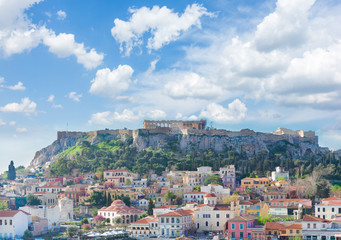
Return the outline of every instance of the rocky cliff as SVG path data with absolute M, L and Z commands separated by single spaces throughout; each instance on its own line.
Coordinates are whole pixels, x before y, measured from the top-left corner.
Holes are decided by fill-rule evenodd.
M 130 141 L 128 145 L 136 147 L 138 151 L 151 147 L 157 149 L 170 150 L 185 154 L 195 150 L 203 151 L 209 149 L 219 152 L 231 150 L 235 150 L 240 153 L 243 152 L 249 157 L 261 150 L 284 153 L 289 154 L 294 157 L 300 157 L 311 154 L 320 154 L 320 149 L 318 145 L 317 137 L 302 137 L 295 135 L 284 134 L 282 135 L 277 135 L 270 133 L 261 133 L 246 129 L 236 132 L 224 130 L 196 130 L 192 129 L 180 130 L 176 130 L 169 128 L 159 128 L 157 129 L 119 130 L 106 130 L 86 132 L 58 132 L 56 141 L 36 153 L 29 167 L 34 168 L 48 164 L 55 161 L 60 153 L 75 145 L 77 142 L 88 141 L 91 145 L 95 145 L 101 142 L 120 138 L 124 141 Z

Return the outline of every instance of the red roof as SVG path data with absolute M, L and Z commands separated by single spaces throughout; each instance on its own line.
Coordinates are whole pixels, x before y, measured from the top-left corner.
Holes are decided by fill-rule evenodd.
M 172 205 L 163 205 L 158 207 L 152 208 L 155 209 L 165 209 L 172 208 L 176 208 L 176 206 Z
M 303 221 L 308 221 L 323 222 L 332 222 L 321 218 L 320 218 L 310 215 L 306 215 L 303 217 Z
M 31 215 L 26 212 L 21 210 L 10 210 L 8 211 L 0 211 L 0 217 L 12 217 L 16 215 L 17 213 L 22 212 L 27 215 Z
M 285 229 L 284 225 L 278 222 L 266 222 L 265 225 L 264 229 L 269 230 L 285 230 Z
M 215 197 L 217 196 L 213 193 L 208 193 L 203 197 Z
M 185 216 L 192 215 L 193 213 L 193 211 L 191 210 L 178 210 L 176 211 L 171 212 L 164 214 L 160 215 L 159 217 L 168 216 Z
M 292 224 L 286 227 L 288 229 L 302 229 L 302 223 L 296 223 Z

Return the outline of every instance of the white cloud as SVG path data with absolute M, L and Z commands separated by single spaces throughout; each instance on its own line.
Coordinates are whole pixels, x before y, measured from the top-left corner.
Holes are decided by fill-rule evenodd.
M 11 121 L 10 120 L 9 125 L 12 126 L 16 125 L 16 122 L 15 121 Z
M 91 82 L 90 93 L 101 96 L 105 97 L 114 98 L 119 97 L 120 93 L 128 89 L 131 82 L 131 77 L 134 71 L 129 65 L 119 65 L 117 69 L 113 69 L 112 71 L 108 68 L 101 69 L 97 71 L 96 76 Z
M 55 96 L 52 94 L 48 97 L 47 102 L 52 102 L 50 103 L 54 102 Z
M 52 108 L 59 108 L 59 109 L 64 107 L 60 104 L 52 104 Z
M 82 64 L 85 68 L 92 69 L 100 65 L 104 57 L 103 53 L 98 53 L 93 49 L 87 50 L 84 46 L 84 44 L 75 42 L 73 34 L 60 33 L 56 36 L 55 32 L 51 29 L 48 29 L 44 26 L 38 26 L 32 23 L 30 18 L 25 14 L 25 10 L 29 9 L 33 4 L 41 2 L 38 0 L 12 0 L 10 1 L 0 0 L 0 51 L 7 57 L 12 55 L 21 53 L 26 50 L 28 51 L 42 43 L 49 47 L 50 52 L 54 53 L 59 57 L 68 57 L 75 54 L 78 63 Z
M 206 99 L 214 98 L 222 94 L 222 89 L 218 86 L 211 83 L 204 78 L 195 73 L 186 73 L 182 76 L 178 76 L 175 81 L 168 82 L 165 86 L 164 90 L 167 95 L 173 98 L 189 98 L 187 97 Z
M 26 88 L 23 84 L 23 83 L 19 81 L 16 85 L 12 86 L 8 86 L 9 89 L 14 90 L 18 90 L 22 91 L 26 89 Z
M 75 42 L 74 35 L 72 34 L 61 33 L 57 35 L 53 32 L 52 32 L 44 38 L 44 44 L 49 47 L 49 51 L 55 54 L 61 58 L 65 58 L 75 54 L 78 63 L 82 64 L 85 68 L 90 69 L 96 68 L 98 66 L 102 63 L 104 57 L 103 53 L 99 54 L 92 48 L 88 53 L 86 50 L 83 43 L 79 43 Z
M 6 125 L 6 122 L 5 122 L 0 119 L 0 126 L 2 126 Z
M 69 98 L 75 101 L 80 102 L 80 98 L 82 97 L 82 94 L 78 94 L 75 92 L 71 92 L 67 95 L 68 97 Z
M 109 125 L 115 122 L 129 122 L 134 121 L 139 119 L 140 117 L 139 115 L 135 115 L 134 112 L 128 109 L 124 109 L 122 113 L 116 112 L 111 112 L 109 111 L 92 114 L 91 118 L 89 122 L 90 124 L 105 125 Z
M 156 109 L 157 110 L 152 110 L 147 112 L 146 115 L 148 117 L 152 119 L 160 119 L 164 118 L 162 119 L 166 118 L 166 113 L 164 111 Z
M 25 128 L 16 128 L 16 132 L 19 133 L 23 133 L 27 132 L 27 129 Z
M 4 81 L 4 77 L 0 77 L 0 83 L 3 83 Z
M 155 6 L 152 8 L 143 7 L 139 9 L 130 9 L 132 15 L 128 22 L 116 18 L 114 21 L 115 25 L 111 30 L 112 35 L 121 45 L 121 51 L 125 50 L 125 54 L 129 55 L 134 46 L 141 46 L 143 42 L 142 37 L 145 33 L 150 32 L 152 36 L 148 39 L 147 48 L 150 50 L 156 50 L 169 43 L 178 39 L 181 33 L 189 30 L 193 26 L 200 27 L 201 24 L 200 19 L 203 15 L 211 15 L 203 6 L 196 4 L 192 4 L 187 7 L 180 17 L 178 13 L 174 13 L 173 10 L 166 7 Z
M 255 44 L 258 49 L 264 51 L 270 51 L 274 49 L 290 47 L 296 47 L 302 44 L 307 40 L 308 34 L 308 16 L 309 10 L 315 2 L 315 0 L 278 0 L 276 6 L 277 6 L 275 11 L 264 18 L 264 20 L 257 26 L 257 30 L 255 34 Z
M 247 109 L 246 105 L 239 100 L 240 99 L 235 99 L 233 102 L 229 103 L 227 109 L 222 106 L 218 104 L 214 103 L 209 104 L 206 108 L 202 110 L 199 116 L 199 117 L 208 119 L 219 122 L 240 121 L 246 117 Z
M 3 107 L 0 107 L 0 111 L 4 112 L 23 113 L 27 115 L 36 114 L 36 103 L 32 101 L 27 97 L 28 98 L 25 98 L 21 99 L 21 103 L 15 103 L 17 102 L 7 104 Z
M 66 12 L 62 11 L 64 10 L 59 10 L 57 13 L 58 19 L 60 20 L 64 20 L 67 16 Z

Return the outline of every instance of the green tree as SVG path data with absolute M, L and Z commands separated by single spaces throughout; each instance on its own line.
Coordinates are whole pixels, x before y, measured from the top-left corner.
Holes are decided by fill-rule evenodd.
M 164 197 L 167 202 L 169 200 L 174 201 L 172 200 L 176 198 L 176 196 L 173 192 L 172 194 L 168 189 L 167 191 L 164 196 Z
M 8 206 L 7 202 L 1 201 L 0 204 L 0 211 L 3 211 L 8 210 Z
M 24 240 L 26 240 L 33 239 L 33 235 L 31 231 L 27 230 L 25 230 L 23 237 Z
M 317 185 L 316 197 L 319 198 L 328 198 L 330 195 L 330 187 L 327 181 L 325 180 L 318 182 Z
M 131 180 L 129 179 L 128 178 L 125 182 L 126 187 L 127 186 L 130 186 L 131 184 Z
M 69 226 L 67 229 L 67 236 L 71 238 L 76 236 L 78 232 L 78 228 L 75 226 Z
M 8 167 L 8 180 L 15 180 L 16 178 L 16 171 L 15 169 L 13 159 L 10 163 L 10 165 Z
M 102 206 L 106 205 L 106 199 L 103 191 L 93 191 L 91 195 L 87 201 L 90 202 L 91 205 L 96 206 Z
M 114 219 L 114 223 L 117 224 L 121 224 L 122 222 L 122 218 L 120 217 L 115 217 Z
M 83 218 L 81 221 L 81 225 L 85 224 L 89 224 L 89 222 L 87 218 Z
M 142 213 L 140 216 L 139 214 L 139 219 L 140 219 L 144 218 L 148 216 L 148 214 L 149 213 L 146 212 Z
M 28 194 L 27 198 L 26 196 L 27 204 L 29 205 L 33 205 L 31 206 L 36 205 L 41 205 L 42 202 L 41 201 L 38 197 L 32 194 Z
M 200 192 L 201 189 L 200 186 L 196 186 L 193 188 L 193 192 Z
M 109 206 L 112 204 L 112 198 L 110 193 L 108 193 L 107 196 L 106 206 L 108 207 Z
M 204 183 L 207 184 L 221 184 L 220 177 L 218 174 L 211 174 L 213 175 L 208 175 L 205 180 Z
M 151 199 L 150 198 L 148 205 L 148 210 L 147 211 L 148 215 L 152 216 L 153 214 L 153 208 L 155 208 L 154 201 Z

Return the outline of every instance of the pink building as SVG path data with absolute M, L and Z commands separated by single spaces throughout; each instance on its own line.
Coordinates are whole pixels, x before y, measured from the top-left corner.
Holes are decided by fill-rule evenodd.
M 255 224 L 257 218 L 258 217 L 250 215 L 246 215 L 248 216 L 238 216 L 227 221 L 227 227 L 226 231 L 229 239 L 234 240 L 250 239 L 251 240 L 264 240 L 264 228 L 263 226 L 259 226 Z

